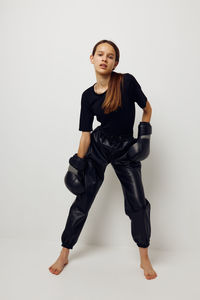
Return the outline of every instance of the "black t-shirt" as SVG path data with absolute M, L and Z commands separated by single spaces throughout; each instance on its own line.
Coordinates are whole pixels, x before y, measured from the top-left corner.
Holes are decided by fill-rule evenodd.
M 124 85 L 122 91 L 122 107 L 118 107 L 118 109 L 108 114 L 104 114 L 104 112 L 101 106 L 104 100 L 106 95 L 106 90 L 104 93 L 98 94 L 94 91 L 94 86 L 95 84 L 91 86 L 82 93 L 79 126 L 79 131 L 93 131 L 93 124 L 94 116 L 96 116 L 97 120 L 101 123 L 101 127 L 104 132 L 110 135 L 118 135 L 129 134 L 133 136 L 133 129 L 135 118 L 135 101 L 143 109 L 146 105 L 147 98 L 143 92 L 139 84 L 133 75 L 129 73 L 123 74 L 124 78 Z

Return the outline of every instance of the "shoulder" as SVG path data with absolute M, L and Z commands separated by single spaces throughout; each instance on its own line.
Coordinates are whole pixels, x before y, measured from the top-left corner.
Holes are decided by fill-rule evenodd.
M 91 86 L 89 87 L 83 91 L 83 94 L 86 95 L 90 93 L 93 86 Z
M 125 73 L 124 76 L 125 74 L 125 82 L 126 82 L 128 87 L 132 90 L 140 90 L 141 88 L 141 86 L 133 74 L 129 73 Z
M 81 99 L 81 104 L 85 106 L 90 107 L 90 106 L 92 102 L 93 97 L 92 90 L 93 86 L 90 86 L 90 87 L 86 89 L 82 92 Z
M 137 81 L 133 74 L 129 73 L 124 73 L 123 76 L 123 83 L 124 89 L 126 93 L 129 93 L 136 89 L 137 85 Z
M 129 73 L 125 73 L 123 74 L 124 80 L 124 81 L 128 83 L 133 82 L 133 83 L 136 82 L 136 79 L 133 74 Z
M 82 97 L 85 98 L 86 98 L 90 99 L 93 94 L 92 93 L 93 85 L 89 87 L 82 92 Z
M 82 101 L 85 101 L 83 102 L 87 101 L 88 101 L 88 100 L 90 97 L 89 98 L 90 94 L 90 88 L 88 88 L 82 92 L 81 97 Z

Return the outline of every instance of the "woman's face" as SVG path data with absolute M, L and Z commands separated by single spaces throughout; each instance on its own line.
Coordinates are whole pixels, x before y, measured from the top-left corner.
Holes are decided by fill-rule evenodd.
M 112 72 L 113 68 L 115 68 L 118 63 L 115 62 L 115 51 L 113 47 L 109 44 L 107 43 L 102 43 L 97 46 L 95 54 L 90 56 L 91 63 L 94 64 L 94 67 L 96 71 L 102 74 L 107 74 Z M 100 65 L 103 64 L 103 66 Z

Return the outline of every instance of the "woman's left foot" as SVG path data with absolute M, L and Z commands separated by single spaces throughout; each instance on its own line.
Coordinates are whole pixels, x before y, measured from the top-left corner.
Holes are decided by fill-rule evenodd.
M 157 277 L 157 273 L 154 270 L 149 259 L 150 258 L 145 258 L 147 259 L 143 259 L 140 265 L 141 268 L 144 269 L 144 274 L 146 278 L 146 279 L 151 280 L 149 279 L 153 279 Z

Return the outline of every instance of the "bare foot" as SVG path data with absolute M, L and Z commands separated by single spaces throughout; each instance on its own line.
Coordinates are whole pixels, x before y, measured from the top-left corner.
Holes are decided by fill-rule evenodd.
M 143 270 L 144 268 L 144 274 L 146 278 L 146 279 L 151 280 L 149 279 L 153 279 L 157 277 L 157 273 L 154 270 L 149 259 L 150 258 L 146 258 L 142 260 L 140 266 Z
M 49 271 L 53 274 L 57 275 L 61 273 L 61 272 L 65 266 L 66 264 L 67 266 L 68 262 L 69 249 L 63 247 L 63 249 L 61 251 L 60 255 L 57 259 L 55 263 L 49 267 Z

